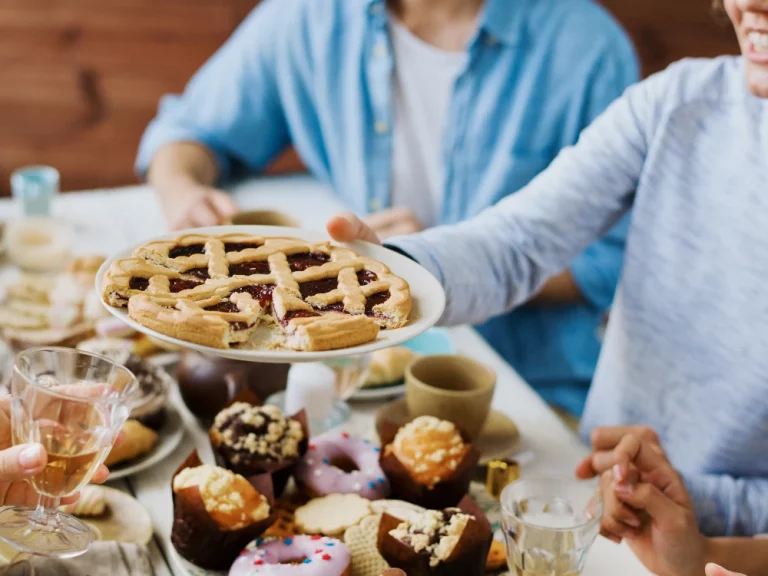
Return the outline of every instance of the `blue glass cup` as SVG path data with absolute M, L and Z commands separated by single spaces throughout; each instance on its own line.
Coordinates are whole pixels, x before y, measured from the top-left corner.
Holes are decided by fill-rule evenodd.
M 20 206 L 22 216 L 50 216 L 53 197 L 59 192 L 60 176 L 56 169 L 48 166 L 29 166 L 14 171 L 11 177 L 12 194 Z

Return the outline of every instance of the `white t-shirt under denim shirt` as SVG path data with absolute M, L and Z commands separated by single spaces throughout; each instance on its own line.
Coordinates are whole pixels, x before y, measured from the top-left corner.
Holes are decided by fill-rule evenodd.
M 424 227 L 438 223 L 443 193 L 443 134 L 454 89 L 454 82 L 467 63 L 468 56 L 465 51 L 455 52 L 438 49 L 415 36 L 402 24 L 390 15 L 389 27 L 394 57 L 394 74 L 392 86 L 394 119 L 392 159 L 391 206 L 410 208 Z
M 595 426 L 645 424 L 656 429 L 673 465 L 680 470 L 693 499 L 703 532 L 710 534 L 749 535 L 768 532 L 768 101 L 751 95 L 745 85 L 743 61 L 740 57 L 724 57 L 712 60 L 685 60 L 629 89 L 531 184 L 470 221 L 388 241 L 431 271 L 446 289 L 448 299 L 444 322 L 453 324 L 477 322 L 524 302 L 551 275 L 566 267 L 578 254 L 632 209 L 622 274 L 582 423 L 584 436 Z

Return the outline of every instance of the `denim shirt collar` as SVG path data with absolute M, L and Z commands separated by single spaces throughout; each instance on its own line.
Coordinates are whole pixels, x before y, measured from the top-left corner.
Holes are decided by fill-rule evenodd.
M 486 0 L 481 13 L 478 34 L 484 33 L 499 42 L 509 45 L 517 44 L 521 36 L 521 11 L 523 2 L 516 0 Z M 365 4 L 368 10 L 375 13 L 384 14 L 386 10 L 386 0 L 365 0 Z

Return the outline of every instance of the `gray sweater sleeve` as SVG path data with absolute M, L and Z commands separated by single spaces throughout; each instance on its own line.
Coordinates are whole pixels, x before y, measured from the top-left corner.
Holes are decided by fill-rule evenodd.
M 656 115 L 655 93 L 663 78 L 657 76 L 630 89 L 584 132 L 575 146 L 563 150 L 550 167 L 519 192 L 511 195 L 471 220 L 457 225 L 437 227 L 418 234 L 391 239 L 388 243 L 408 254 L 434 274 L 447 291 L 447 307 L 442 322 L 446 324 L 478 323 L 524 302 L 552 275 L 562 270 L 590 244 L 602 237 L 630 208 L 637 183 L 642 171 Z

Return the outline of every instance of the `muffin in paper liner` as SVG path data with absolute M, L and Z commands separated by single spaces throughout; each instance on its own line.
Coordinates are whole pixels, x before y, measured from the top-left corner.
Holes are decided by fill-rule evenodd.
M 274 511 L 274 498 L 270 474 L 246 477 L 249 483 L 266 499 L 270 506 L 270 515 L 265 519 L 236 530 L 224 530 L 215 522 L 206 509 L 198 487 L 183 488 L 177 492 L 173 492 L 173 481 L 182 470 L 203 465 L 195 449 L 175 472 L 171 480 L 171 487 L 173 498 L 174 518 L 171 535 L 172 544 L 179 554 L 191 563 L 208 570 L 228 570 L 234 561 L 249 542 L 258 537 L 273 524 L 276 518 Z
M 241 460 L 238 464 L 231 461 L 226 446 L 217 444 L 212 434 L 213 426 L 209 431 L 209 437 L 217 466 L 228 469 L 245 477 L 267 473 L 272 476 L 273 492 L 276 498 L 282 495 L 298 461 L 302 458 L 308 449 L 310 441 L 309 429 L 305 410 L 291 416 L 283 416 L 286 418 L 300 423 L 304 438 L 299 444 L 298 457 L 277 462 L 262 460 L 257 458 Z M 258 398 L 249 391 L 245 390 L 239 394 L 227 405 L 225 409 L 235 403 L 242 402 L 255 406 L 262 406 Z
M 481 456 L 480 451 L 470 443 L 468 436 L 460 430 L 462 438 L 469 448 L 453 472 L 431 487 L 417 482 L 412 476 L 408 468 L 387 448 L 393 441 L 399 429 L 395 424 L 385 422 L 380 425 L 379 432 L 382 448 L 380 454 L 380 465 L 390 482 L 392 493 L 391 498 L 397 498 L 428 509 L 441 509 L 456 506 L 467 494 Z
M 391 567 L 404 570 L 408 576 L 482 576 L 485 572 L 486 561 L 493 537 L 491 527 L 481 510 L 468 495 L 456 506 L 464 513 L 473 516 L 475 520 L 469 520 L 449 557 L 435 566 L 430 566 L 429 554 L 415 552 L 413 548 L 390 535 L 390 531 L 394 530 L 403 521 L 385 513 L 379 523 L 377 547 L 381 555 Z

